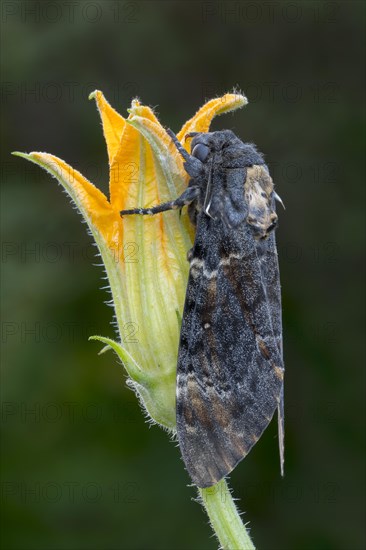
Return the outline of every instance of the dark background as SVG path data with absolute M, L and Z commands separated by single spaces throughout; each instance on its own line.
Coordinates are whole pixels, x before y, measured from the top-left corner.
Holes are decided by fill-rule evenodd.
M 259 549 L 363 550 L 364 546 L 364 456 L 363 407 L 364 375 L 363 276 L 364 148 L 362 118 L 364 114 L 364 2 L 218 2 L 100 1 L 90 2 L 2 1 L 2 153 L 3 293 L 2 536 L 4 549 L 216 549 L 218 547 L 199 505 L 191 500 L 195 495 L 176 448 L 161 429 L 147 426 L 134 396 L 124 385 L 124 375 L 113 353 L 97 356 L 100 345 L 86 341 L 89 334 L 113 335 L 112 310 L 104 305 L 102 273 L 82 221 L 54 180 L 37 167 L 10 155 L 10 151 L 46 151 L 60 156 L 107 192 L 107 156 L 96 106 L 86 98 L 94 88 L 102 89 L 113 106 L 124 115 L 133 95 L 155 108 L 163 124 L 177 130 L 207 99 L 238 86 L 249 97 L 248 107 L 214 121 L 213 129 L 231 128 L 244 140 L 255 142 L 264 153 L 287 211 L 280 211 L 280 226 L 277 234 L 283 291 L 284 341 L 286 365 L 286 477 L 280 479 L 275 422 L 237 469 L 229 480 Z

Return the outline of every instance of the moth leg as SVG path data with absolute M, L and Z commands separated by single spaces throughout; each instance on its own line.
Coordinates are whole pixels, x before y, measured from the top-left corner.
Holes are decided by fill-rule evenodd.
M 187 205 L 191 203 L 198 197 L 199 193 L 199 189 L 197 186 L 188 187 L 182 194 L 182 195 L 175 200 L 157 205 L 151 208 L 137 208 L 119 211 L 121 216 L 134 214 L 145 215 L 154 215 L 166 211 L 176 209 L 180 209 Z

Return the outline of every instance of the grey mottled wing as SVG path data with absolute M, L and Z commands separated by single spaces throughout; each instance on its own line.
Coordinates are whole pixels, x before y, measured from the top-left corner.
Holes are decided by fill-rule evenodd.
M 211 486 L 227 475 L 250 450 L 268 425 L 280 400 L 283 381 L 283 362 L 274 333 L 271 315 L 271 308 L 263 280 L 262 266 L 258 254 L 257 246 L 250 228 L 245 223 L 234 230 L 227 229 L 220 220 L 215 221 L 201 213 L 198 218 L 197 229 L 182 323 L 177 375 L 177 433 L 184 461 L 194 483 L 201 487 Z

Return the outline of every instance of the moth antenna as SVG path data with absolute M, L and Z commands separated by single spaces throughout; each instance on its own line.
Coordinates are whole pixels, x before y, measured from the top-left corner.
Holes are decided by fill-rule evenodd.
M 275 200 L 281 204 L 284 210 L 285 210 L 285 207 L 283 202 L 279 195 L 275 192 L 274 191 L 274 196 Z
M 185 134 L 184 139 L 184 141 L 188 138 L 192 138 L 199 134 L 199 132 L 192 132 Z

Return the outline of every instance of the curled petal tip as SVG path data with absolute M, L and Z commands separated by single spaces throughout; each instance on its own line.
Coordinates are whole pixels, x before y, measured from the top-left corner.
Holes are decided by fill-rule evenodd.
M 240 93 L 232 92 L 233 93 L 228 93 L 224 95 L 221 99 L 224 106 L 223 112 L 229 112 L 243 107 L 248 104 L 248 100 L 246 96 Z M 218 112 L 218 114 L 222 114 L 220 113 Z M 224 105 L 227 104 L 227 106 Z
M 30 154 L 17 151 L 13 151 L 12 153 L 11 151 L 11 155 L 25 158 L 29 158 Z
M 212 121 L 215 116 L 230 112 L 245 106 L 248 102 L 247 98 L 242 94 L 233 92 L 225 94 L 223 96 L 212 99 L 206 102 L 189 121 L 184 124 L 177 136 L 180 141 L 184 138 L 185 135 L 194 132 L 208 132 Z
M 89 94 L 88 99 L 91 100 L 96 98 L 97 94 L 99 91 L 100 90 L 95 90 Z

